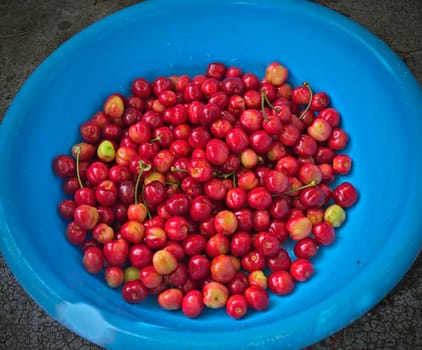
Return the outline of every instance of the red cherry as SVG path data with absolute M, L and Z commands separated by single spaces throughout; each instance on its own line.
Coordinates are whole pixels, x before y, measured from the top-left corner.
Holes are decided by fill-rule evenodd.
M 335 239 L 335 230 L 333 226 L 328 222 L 324 221 L 313 226 L 312 231 L 316 242 L 321 245 L 329 245 L 333 243 Z
M 272 292 L 277 295 L 285 295 L 289 294 L 294 290 L 295 284 L 294 280 L 291 274 L 287 271 L 279 270 L 281 271 L 276 271 L 271 273 L 268 278 L 268 286 L 271 291 Z
M 197 290 L 192 290 L 188 292 L 187 292 L 183 298 L 181 305 L 181 307 L 183 314 L 190 318 L 194 318 L 198 317 L 201 313 L 204 307 L 202 300 L 203 296 L 201 292 Z
M 256 209 L 265 209 L 270 207 L 272 203 L 272 198 L 271 194 L 265 187 L 259 186 L 252 189 L 252 190 L 248 192 L 248 204 L 251 208 Z
M 290 273 L 295 280 L 301 282 L 303 282 L 311 278 L 314 272 L 314 268 L 312 264 L 308 259 L 299 258 L 295 260 L 291 263 L 290 269 Z
M 307 237 L 303 239 L 298 241 L 297 242 L 294 247 L 294 254 L 299 258 L 309 259 L 313 257 L 318 253 L 319 247 L 318 242 L 314 239 L 310 237 Z M 314 228 L 315 230 L 315 225 Z
M 226 141 L 227 146 L 229 147 L 231 151 L 238 154 L 239 153 L 245 149 L 249 144 L 249 138 L 247 134 L 241 129 L 237 127 L 233 128 L 227 132 L 225 141 Z
M 222 80 L 225 75 L 227 69 L 225 65 L 222 63 L 218 62 L 214 62 L 209 64 L 206 70 L 206 74 L 208 77 L 212 77 L 218 80 Z
M 275 236 L 268 232 L 264 231 L 257 233 L 254 237 L 254 246 L 259 252 L 265 256 L 271 256 L 277 253 L 280 247 L 280 241 Z
M 211 263 L 209 259 L 205 255 L 199 254 L 193 254 L 195 255 L 191 256 L 188 262 L 188 273 L 190 277 L 194 280 L 202 280 L 209 276 L 210 271 L 209 271 Z
M 194 180 L 203 183 L 201 182 L 206 182 L 210 180 L 212 178 L 213 174 L 213 169 L 211 165 L 206 159 L 200 158 L 194 158 L 190 160 L 190 161 L 187 168 L 189 174 Z
M 204 195 L 201 195 L 194 198 L 191 203 L 189 214 L 191 219 L 198 222 L 202 222 L 210 218 L 213 210 L 213 205 L 210 199 Z
M 337 204 L 344 208 L 348 208 L 352 206 L 357 202 L 358 198 L 358 193 L 355 187 L 349 182 L 344 182 L 340 184 L 333 190 L 332 195 L 332 197 L 336 203 Z
M 122 295 L 123 299 L 129 303 L 138 303 L 146 299 L 146 298 L 148 294 L 148 289 L 144 286 L 140 280 L 136 279 L 136 280 L 129 281 L 124 284 L 122 288 Z
M 223 165 L 227 160 L 230 152 L 228 147 L 225 142 L 219 139 L 211 139 L 207 144 L 205 149 L 207 161 L 214 165 Z
M 263 289 L 259 287 L 255 286 L 250 286 L 252 287 L 249 287 L 245 290 L 244 295 L 247 300 L 248 304 L 252 309 L 260 311 L 266 310 L 269 306 L 269 296 L 267 292 Z
M 227 301 L 226 306 L 226 311 L 229 316 L 235 319 L 239 319 L 245 316 L 247 312 L 248 308 L 248 302 L 245 296 L 244 296 L 240 294 L 234 294 L 236 295 L 231 295 Z

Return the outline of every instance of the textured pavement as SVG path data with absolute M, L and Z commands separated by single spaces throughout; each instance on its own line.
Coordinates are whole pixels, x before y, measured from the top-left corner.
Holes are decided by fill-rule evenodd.
M 0 0 L 0 87 L 2 94 L 0 101 L 0 120 L 19 89 L 32 71 L 53 51 L 62 43 L 90 24 L 124 7 L 139 2 L 128 0 L 111 1 L 91 0 L 63 1 L 41 0 Z M 315 350 L 342 349 L 422 349 L 422 256 L 420 255 L 409 272 L 388 296 L 365 315 L 348 327 L 308 349 Z M 0 349 L 54 349 L 91 350 L 99 348 L 69 331 L 53 320 L 31 300 L 16 281 L 0 255 Z M 418 0 L 396 1 L 340 0 L 324 1 L 319 2 L 353 19 L 367 28 L 382 39 L 399 54 L 422 85 L 422 2 Z

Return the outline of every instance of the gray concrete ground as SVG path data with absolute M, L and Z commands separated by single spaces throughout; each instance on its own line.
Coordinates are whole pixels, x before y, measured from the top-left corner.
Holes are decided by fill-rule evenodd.
M 0 101 L 0 121 L 18 90 L 33 70 L 54 50 L 62 43 L 88 25 L 119 9 L 138 2 L 134 0 L 78 0 L 72 1 L 38 0 L 0 0 L 0 87 L 2 94 Z M 365 315 L 348 327 L 334 335 L 307 349 L 312 350 L 345 349 L 422 349 L 422 256 L 418 257 L 411 269 L 393 291 L 380 303 Z M 26 294 L 15 280 L 0 255 L 0 349 L 66 349 L 91 350 L 99 348 L 64 328 L 44 313 Z M 422 82 L 422 2 L 418 0 L 395 1 L 369 0 L 319 0 L 318 2 L 354 19 L 377 35 L 399 54 L 420 82 Z

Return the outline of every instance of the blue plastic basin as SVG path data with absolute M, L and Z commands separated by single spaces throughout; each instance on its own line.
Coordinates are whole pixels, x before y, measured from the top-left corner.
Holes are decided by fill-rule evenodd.
M 300 348 L 316 342 L 341 329 L 364 314 L 390 291 L 410 267 L 422 246 L 421 195 L 422 160 L 420 156 L 422 125 L 422 95 L 420 86 L 400 59 L 381 41 L 359 25 L 332 11 L 307 1 L 233 1 L 153 0 L 125 9 L 87 28 L 56 50 L 32 75 L 17 95 L 6 115 L 0 129 L 0 148 L 2 163 L 0 174 L 0 248 L 9 266 L 26 291 L 53 317 L 75 332 L 91 341 L 109 348 L 186 349 L 217 349 Z M 51 169 L 51 161 L 57 154 L 69 152 L 71 145 L 78 140 L 78 126 L 101 108 L 105 96 L 114 92 L 128 94 L 131 81 L 139 75 L 151 79 L 159 75 L 191 74 L 203 73 L 210 61 L 220 61 L 263 76 L 266 65 L 277 60 L 291 70 L 290 80 L 294 85 L 309 81 L 315 91 L 322 90 L 329 92 L 334 107 L 341 112 L 343 126 L 352 138 L 346 152 L 354 159 L 353 172 L 343 179 L 353 182 L 360 192 L 360 201 L 348 213 L 347 223 L 338 231 L 337 242 L 325 248 L 315 262 L 316 274 L 310 281 L 299 285 L 294 293 L 286 297 L 271 296 L 271 306 L 267 312 L 249 314 L 246 318 L 236 321 L 227 317 L 224 310 L 207 311 L 197 320 L 188 319 L 179 312 L 162 311 L 153 299 L 138 305 L 129 305 L 122 300 L 118 291 L 108 288 L 100 278 L 87 274 L 81 264 L 80 250 L 68 244 L 64 235 L 65 223 L 58 216 L 56 206 L 62 198 L 61 186 Z

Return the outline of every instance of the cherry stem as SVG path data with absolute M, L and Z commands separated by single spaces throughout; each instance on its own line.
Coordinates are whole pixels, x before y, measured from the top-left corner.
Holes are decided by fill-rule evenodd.
M 267 103 L 270 108 L 275 110 L 276 108 L 276 107 L 272 105 L 272 104 L 268 98 L 267 94 L 266 94 L 265 90 L 262 90 L 262 94 L 264 98 L 266 103 Z
M 233 187 L 236 188 L 237 186 L 236 176 L 236 172 L 234 171 L 229 173 L 214 172 L 214 176 L 226 180 L 230 178 L 232 178 Z
M 76 172 L 77 178 L 80 188 L 83 188 L 83 185 L 81 180 L 80 171 L 80 156 L 81 148 L 79 145 L 75 147 L 74 151 L 76 155 Z
M 224 179 L 227 179 L 234 175 L 235 173 L 236 172 L 233 172 L 229 173 L 223 174 L 220 176 Z
M 151 169 L 151 165 L 150 164 L 146 164 L 144 161 L 140 160 L 139 163 L 140 170 L 138 175 L 137 178 L 135 186 L 135 204 L 138 204 L 138 191 L 140 182 L 142 175 L 145 170 L 147 171 Z
M 311 181 L 310 183 L 305 185 L 294 188 L 285 191 L 281 194 L 283 195 L 291 193 L 304 189 L 316 186 L 317 185 L 316 181 Z
M 173 166 L 171 166 L 170 170 L 173 172 L 188 172 L 188 170 L 186 169 L 180 168 Z
M 309 91 L 310 95 L 309 101 L 306 107 L 303 111 L 299 117 L 299 119 L 303 119 L 305 115 L 308 111 L 311 105 L 313 96 L 313 92 L 309 83 L 305 81 L 303 84 Z
M 180 186 L 180 183 L 170 182 L 171 181 L 167 181 L 164 183 L 168 186 L 171 186 L 177 188 L 181 187 Z
M 266 94 L 264 90 L 262 90 L 261 93 L 261 108 L 264 121 L 267 122 L 268 120 L 268 118 L 265 111 L 265 102 L 269 102 Z
M 142 201 L 147 210 L 147 215 L 149 219 L 152 219 L 152 216 L 148 206 L 145 200 L 144 193 L 144 186 L 143 184 L 141 191 L 141 193 Z
M 264 120 L 266 123 L 268 120 L 268 118 L 265 112 L 265 103 L 267 103 L 269 107 L 277 113 L 281 112 L 280 111 L 280 108 L 275 106 L 270 102 L 266 93 L 265 90 L 262 90 L 261 93 L 261 107 Z
M 161 140 L 162 139 L 162 135 L 158 135 L 158 136 L 149 140 L 149 142 L 156 142 Z

